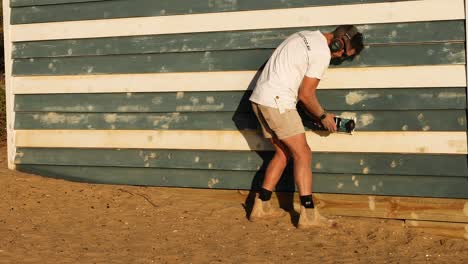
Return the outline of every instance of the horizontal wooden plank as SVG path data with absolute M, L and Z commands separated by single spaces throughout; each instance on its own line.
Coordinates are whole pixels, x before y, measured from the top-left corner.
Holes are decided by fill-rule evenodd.
M 104 38 L 21 42 L 14 43 L 12 58 L 54 57 L 87 56 L 102 55 L 182 52 L 252 49 L 270 49 L 275 48 L 288 36 L 298 31 L 305 30 L 320 30 L 324 32 L 331 32 L 335 27 L 324 26 L 318 27 L 246 31 L 236 31 L 162 35 L 138 36 L 131 36 Z M 442 21 L 388 24 L 362 25 L 357 27 L 364 35 L 366 45 L 405 43 L 452 42 L 464 42 L 465 36 L 464 21 L 460 20 L 453 21 Z
M 107 1 L 95 1 L 88 3 L 74 3 L 77 2 L 83 2 L 84 0 L 65 1 L 61 0 L 26 2 L 19 5 L 34 5 L 26 8 L 15 8 L 12 12 L 12 24 L 37 23 L 63 21 L 69 21 L 116 18 L 141 17 L 176 15 L 240 11 L 271 9 L 295 8 L 315 6 L 324 6 L 371 3 L 386 2 L 383 0 L 329 0 L 325 1 L 309 0 L 292 0 L 287 1 L 281 0 L 257 1 L 238 0 L 236 1 L 218 1 L 202 0 L 194 1 L 172 0 L 155 1 L 153 0 L 133 0 Z M 66 5 L 56 5 L 59 3 L 66 3 Z M 14 6 L 19 6 L 16 2 Z M 44 6 L 44 4 L 54 4 Z
M 74 57 L 48 58 L 14 59 L 13 64 L 13 75 L 63 75 L 86 74 L 134 73 L 179 72 L 259 70 L 272 54 L 273 49 L 256 49 L 254 50 L 218 51 L 208 52 L 171 53 L 151 54 Z M 434 44 L 414 45 L 372 46 L 365 49 L 352 61 L 347 61 L 340 65 L 330 65 L 330 67 L 355 67 L 378 66 L 405 66 L 451 64 L 465 64 L 465 43 L 436 43 Z
M 88 93 L 76 94 L 23 94 L 15 96 L 15 112 L 68 112 L 91 113 L 104 113 L 108 112 L 121 113 L 129 112 L 133 113 L 180 112 L 234 112 L 238 113 L 251 112 L 250 91 L 221 91 L 217 92 L 175 92 L 153 93 L 108 93 L 92 94 Z M 466 109 L 466 88 L 407 88 L 403 89 L 339 89 L 335 90 L 327 89 L 318 89 L 317 94 L 321 104 L 330 111 L 396 110 L 421 110 L 425 109 L 442 110 L 455 109 L 462 110 Z
M 33 76 L 11 77 L 15 88 L 13 92 L 17 94 L 83 93 L 154 92 L 168 92 L 175 91 L 179 92 L 198 91 L 243 91 L 253 89 L 258 75 L 256 71 L 232 71 L 228 72 L 169 73 L 141 74 L 77 75 L 59 76 Z M 466 74 L 465 65 L 439 65 L 435 66 L 416 66 L 394 67 L 330 68 L 319 85 L 319 90 L 328 89 L 400 88 L 451 87 L 466 87 Z M 444 76 L 444 78 L 434 78 L 434 76 Z
M 261 136 L 259 131 L 250 130 L 234 131 L 215 131 L 157 130 L 153 131 L 143 130 L 15 130 L 16 147 L 23 147 L 102 148 L 136 148 L 151 149 L 155 148 L 168 149 L 224 150 L 272 150 L 271 144 Z M 307 140 L 313 151 L 342 152 L 415 153 L 450 154 L 467 154 L 467 132 L 360 132 L 351 135 L 336 133 L 331 134 L 315 132 L 306 132 Z
M 426 220 L 452 222 L 461 222 L 468 223 L 468 200 L 464 199 L 417 198 L 407 197 L 373 196 L 333 194 L 314 194 L 314 201 L 319 204 L 320 210 L 325 214 L 346 216 L 369 217 L 396 219 L 419 220 Z
M 405 1 L 348 5 L 309 7 L 282 9 L 276 9 L 252 11 L 220 12 L 215 13 L 132 18 L 123 18 L 96 20 L 40 23 L 13 25 L 11 37 L 14 42 L 21 41 L 88 38 L 161 34 L 171 34 L 195 32 L 208 32 L 259 29 L 303 27 L 314 26 L 348 24 L 365 24 L 447 20 L 457 20 L 464 19 L 464 0 L 432 0 L 430 1 Z
M 10 0 L 10 7 L 32 6 L 52 5 L 59 4 L 68 4 L 72 3 L 89 2 L 106 1 L 110 1 L 108 0 Z
M 443 236 L 454 238 L 459 238 L 468 240 L 468 224 L 464 223 L 452 223 L 440 222 L 426 221 L 406 220 L 405 223 L 407 227 L 413 229 L 422 231 L 426 233 L 429 233 L 434 235 Z
M 147 185 L 152 186 L 168 186 L 202 188 L 237 189 L 257 189 L 262 180 L 263 175 L 253 171 L 228 171 L 169 169 L 140 168 L 93 167 L 34 165 L 18 164 L 17 169 L 25 172 L 76 181 L 111 184 Z M 317 173 L 314 176 L 313 192 L 360 194 L 371 194 L 413 196 L 459 198 L 468 198 L 468 181 L 463 177 L 446 177 L 424 176 L 413 177 L 393 175 L 392 176 L 376 175 L 325 174 Z M 284 175 L 276 189 L 280 191 L 294 191 L 294 183 L 292 175 Z
M 21 164 L 53 165 L 96 166 L 165 168 L 244 171 L 264 171 L 274 152 L 270 151 L 225 151 L 191 150 L 141 149 L 89 149 L 79 148 L 75 149 L 51 148 L 18 148 L 14 163 Z M 468 168 L 465 155 L 397 154 L 353 153 L 330 153 L 313 151 L 312 169 L 314 173 L 341 173 L 364 174 L 371 172 L 372 174 L 397 175 L 452 176 L 468 177 Z
M 18 112 L 15 119 L 15 129 L 69 129 L 73 130 L 84 129 L 96 129 L 103 130 L 110 129 L 135 130 L 233 130 L 256 129 L 260 128 L 254 113 L 218 112 L 194 112 L 150 113 L 70 113 L 40 112 L 25 113 Z M 385 111 L 372 111 L 338 112 L 328 111 L 344 117 L 356 119 L 356 131 L 466 131 L 466 110 Z M 325 130 L 320 122 L 311 118 L 303 113 L 303 122 L 307 130 Z

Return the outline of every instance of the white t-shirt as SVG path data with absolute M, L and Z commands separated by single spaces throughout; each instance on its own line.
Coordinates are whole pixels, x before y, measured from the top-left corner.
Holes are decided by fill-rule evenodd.
M 299 88 L 304 76 L 321 79 L 329 65 L 331 57 L 330 51 L 325 36 L 319 31 L 301 31 L 290 36 L 278 46 L 267 63 L 256 84 L 256 86 L 249 100 L 258 104 L 275 108 L 292 109 L 296 109 L 297 100 Z

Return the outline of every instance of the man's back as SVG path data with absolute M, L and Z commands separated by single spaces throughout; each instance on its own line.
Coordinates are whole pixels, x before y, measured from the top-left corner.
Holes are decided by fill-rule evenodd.
M 291 109 L 296 109 L 298 90 L 302 80 L 306 76 L 321 79 L 330 62 L 330 51 L 328 47 L 326 39 L 320 31 L 303 31 L 294 34 L 289 37 L 282 43 L 278 47 L 272 55 L 260 76 L 250 100 L 258 104 L 276 108 L 279 108 L 278 104 L 282 104 L 282 108 Z

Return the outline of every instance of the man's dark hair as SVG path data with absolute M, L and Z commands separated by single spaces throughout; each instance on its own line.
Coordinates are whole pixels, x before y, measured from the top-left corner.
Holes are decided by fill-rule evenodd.
M 332 33 L 334 36 L 334 38 L 342 38 L 346 41 L 346 45 L 351 45 L 351 47 L 355 49 L 355 55 L 357 55 L 363 50 L 364 46 L 363 41 L 363 37 L 362 33 L 358 32 L 356 27 L 352 25 L 339 25 Z M 349 32 L 353 32 L 354 31 L 356 32 L 349 42 L 345 35 L 345 34 Z

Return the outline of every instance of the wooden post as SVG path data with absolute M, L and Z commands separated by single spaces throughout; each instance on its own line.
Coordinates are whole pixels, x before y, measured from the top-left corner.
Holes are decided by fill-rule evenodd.
M 16 150 L 15 139 L 14 122 L 15 118 L 14 107 L 14 95 L 12 81 L 12 62 L 11 57 L 12 45 L 11 40 L 10 17 L 11 11 L 10 4 L 10 0 L 3 0 L 3 13 L 4 47 L 5 82 L 6 109 L 7 129 L 7 140 L 8 162 L 8 169 L 15 169 L 14 159 Z

